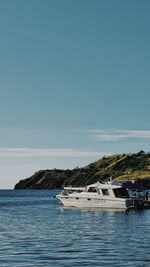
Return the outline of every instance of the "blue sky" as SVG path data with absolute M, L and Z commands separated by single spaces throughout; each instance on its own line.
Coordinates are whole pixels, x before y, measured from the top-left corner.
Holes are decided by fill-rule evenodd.
M 13 188 L 16 182 L 31 175 L 39 169 L 64 168 L 73 168 L 77 166 L 83 166 L 105 155 L 128 152 L 137 152 L 142 149 L 149 152 L 150 134 L 149 119 L 150 77 L 149 73 L 150 67 L 150 1 L 128 0 L 124 1 L 112 0 L 35 0 L 0 0 L 0 7 L 0 149 L 0 188 Z

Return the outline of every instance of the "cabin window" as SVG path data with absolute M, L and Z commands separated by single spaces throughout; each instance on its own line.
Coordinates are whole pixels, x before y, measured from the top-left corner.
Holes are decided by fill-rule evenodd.
M 109 195 L 109 193 L 108 189 L 101 189 L 104 196 L 105 195 Z
M 88 190 L 88 192 L 97 192 L 96 188 L 94 187 L 90 187 Z
M 114 192 L 116 198 L 129 198 L 129 194 L 127 190 L 128 189 L 121 187 L 123 188 L 119 188 L 113 189 L 113 193 Z

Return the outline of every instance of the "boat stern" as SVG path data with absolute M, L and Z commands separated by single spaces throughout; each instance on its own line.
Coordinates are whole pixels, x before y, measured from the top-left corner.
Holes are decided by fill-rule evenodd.
M 139 199 L 137 198 L 129 198 L 131 199 L 126 199 L 126 205 L 127 209 L 131 209 L 129 208 L 133 209 L 131 208 L 136 208 L 140 206 Z

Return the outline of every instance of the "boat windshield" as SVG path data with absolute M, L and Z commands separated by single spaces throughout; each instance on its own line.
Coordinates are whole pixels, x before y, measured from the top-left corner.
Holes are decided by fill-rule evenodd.
M 121 188 L 117 188 L 113 189 L 113 191 L 115 195 L 116 198 L 130 198 L 129 194 L 126 188 L 122 187 Z
M 89 187 L 88 192 L 93 192 L 93 193 L 97 192 L 96 188 L 94 187 Z

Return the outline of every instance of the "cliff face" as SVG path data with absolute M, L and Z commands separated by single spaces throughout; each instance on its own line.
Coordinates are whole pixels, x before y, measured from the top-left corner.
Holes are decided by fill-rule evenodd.
M 124 154 L 108 156 L 101 159 L 85 167 L 81 168 L 76 168 L 72 170 L 61 170 L 57 169 L 49 170 L 41 170 L 37 172 L 27 179 L 21 180 L 15 185 L 15 189 L 55 189 L 55 188 L 59 189 L 65 186 L 71 185 L 72 186 L 83 186 L 99 181 L 104 181 L 112 177 L 113 180 L 127 180 L 125 179 L 131 180 L 135 179 L 140 185 L 144 185 L 148 188 L 150 188 L 150 153 L 146 153 L 142 151 L 136 154 Z

